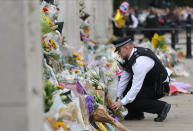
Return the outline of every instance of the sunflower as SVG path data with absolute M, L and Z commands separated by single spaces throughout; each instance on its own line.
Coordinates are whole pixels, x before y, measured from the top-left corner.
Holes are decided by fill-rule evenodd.
M 158 39 L 159 37 L 159 36 L 156 32 L 153 37 L 153 38 Z
M 164 50 L 165 52 L 167 50 L 166 41 L 165 37 L 161 36 L 159 36 L 156 32 L 153 37 L 151 42 L 153 47 L 155 48 L 159 48 Z
M 64 129 L 64 131 L 67 130 L 67 124 L 65 122 L 57 121 L 56 124 L 56 128 L 57 130 L 61 127 L 65 128 Z
M 76 74 L 80 72 L 78 69 L 72 69 L 72 71 L 76 73 Z
M 78 57 L 77 55 L 76 60 L 81 60 L 82 59 L 79 55 Z
M 158 40 L 154 38 L 153 37 L 151 42 L 154 48 L 156 48 L 158 43 Z
M 74 52 L 72 52 L 73 55 L 77 57 L 80 57 L 80 55 Z
M 178 54 L 179 57 L 184 57 L 184 55 L 183 51 L 179 51 Z
M 80 62 L 75 62 L 79 65 L 77 66 L 81 66 L 84 65 Z
M 164 51 L 166 51 L 168 47 L 166 45 L 162 45 L 164 46 L 162 47 Z

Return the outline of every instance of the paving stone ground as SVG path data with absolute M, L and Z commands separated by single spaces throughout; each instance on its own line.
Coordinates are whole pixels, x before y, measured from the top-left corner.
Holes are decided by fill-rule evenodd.
M 145 113 L 145 118 L 144 120 L 136 121 L 123 121 L 122 123 L 132 131 L 193 131 L 193 95 L 182 94 L 175 96 L 171 96 L 165 97 L 161 100 L 163 100 L 171 104 L 172 104 L 171 110 L 170 111 L 165 121 L 163 122 L 154 122 L 153 119 L 158 116 L 157 115 Z M 184 64 L 185 69 L 190 73 L 190 76 L 188 77 L 179 77 L 175 78 L 177 82 L 183 82 L 188 83 L 192 85 L 190 89 L 191 90 L 193 91 L 193 59 L 182 59 L 182 61 Z M 185 51 L 185 46 L 183 46 L 182 47 Z

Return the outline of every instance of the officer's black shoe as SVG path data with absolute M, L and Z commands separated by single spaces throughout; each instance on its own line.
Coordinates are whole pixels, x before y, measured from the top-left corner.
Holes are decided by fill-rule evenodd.
M 124 120 L 141 120 L 145 118 L 144 115 L 144 113 L 143 112 L 136 114 L 128 113 L 124 118 Z
M 157 115 L 159 116 L 153 120 L 156 122 L 161 122 L 165 120 L 167 116 L 167 114 L 169 111 L 171 107 L 171 104 L 168 104 L 166 103 L 161 113 Z

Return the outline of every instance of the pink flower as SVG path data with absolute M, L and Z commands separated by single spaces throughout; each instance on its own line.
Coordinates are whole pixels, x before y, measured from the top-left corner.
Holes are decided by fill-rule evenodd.
M 59 83 L 60 86 L 64 87 L 67 86 L 63 83 Z

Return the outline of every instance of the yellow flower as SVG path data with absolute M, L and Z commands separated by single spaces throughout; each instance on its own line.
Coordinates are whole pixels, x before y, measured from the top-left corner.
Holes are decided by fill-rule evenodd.
M 49 16 L 46 15 L 45 17 L 46 19 L 49 23 L 52 28 L 53 24 L 53 23 L 49 17 Z
M 184 55 L 183 51 L 179 51 L 178 54 L 179 57 L 183 57 Z
M 89 33 L 89 29 L 87 25 L 86 27 L 85 29 L 85 33 L 89 34 L 87 33 Z
M 45 51 L 48 52 L 49 52 L 49 48 L 46 48 Z
M 49 8 L 45 8 L 49 11 L 51 10 Z
M 57 121 L 56 123 L 56 127 L 57 131 L 61 126 L 64 128 L 64 131 L 67 130 L 67 126 L 65 122 Z
M 155 32 L 153 38 L 158 39 L 159 35 L 156 33 Z
M 75 62 L 80 66 L 84 65 L 83 64 L 79 62 Z
M 101 130 L 102 131 L 107 131 L 107 130 L 103 124 L 101 122 L 97 122 Z
M 81 62 L 84 63 L 84 59 L 81 59 Z
M 156 48 L 156 47 L 158 43 L 158 41 L 154 38 L 153 37 L 151 42 L 154 48 Z
M 73 55 L 77 57 L 80 57 L 80 55 L 74 52 L 72 52 Z
M 55 86 L 58 88 L 62 88 L 62 86 L 58 85 Z
M 78 56 L 77 55 L 76 60 L 81 60 L 81 58 L 82 57 Z
M 72 71 L 76 73 L 77 73 L 81 72 L 77 69 L 73 69 Z
M 50 44 L 56 49 L 59 47 L 53 42 L 53 39 L 49 39 Z
M 115 48 L 111 48 L 111 52 L 114 52 L 115 50 Z M 113 40 L 112 39 L 112 41 L 113 41 Z
M 53 119 L 51 118 L 53 117 L 49 116 L 47 118 L 49 121 Z
M 49 47 L 46 41 L 44 40 L 43 39 L 43 43 L 45 47 Z
M 64 108 L 61 108 L 58 112 L 60 113 L 64 111 Z
M 164 51 L 166 51 L 168 47 L 166 45 L 162 45 L 164 46 L 162 47 Z

